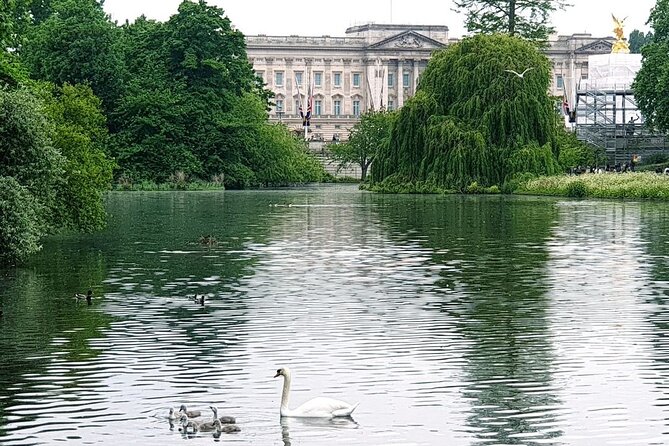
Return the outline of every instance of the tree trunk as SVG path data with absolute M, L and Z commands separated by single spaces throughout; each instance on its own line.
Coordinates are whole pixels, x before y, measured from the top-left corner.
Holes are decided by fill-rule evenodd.
M 369 163 L 362 163 L 360 164 L 361 168 L 361 182 L 364 182 L 366 178 L 369 165 L 371 164 Z
M 510 0 L 509 3 L 509 22 L 508 29 L 509 35 L 513 36 L 515 33 L 516 8 L 516 0 Z

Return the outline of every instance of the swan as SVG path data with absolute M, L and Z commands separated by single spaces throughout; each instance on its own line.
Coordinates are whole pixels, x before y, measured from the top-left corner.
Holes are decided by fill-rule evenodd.
M 186 405 L 182 404 L 180 407 L 179 412 L 185 414 L 189 418 L 193 418 L 198 417 L 202 414 L 200 410 L 190 410 L 192 411 L 187 410 Z
M 222 424 L 220 420 L 216 420 L 216 433 L 220 434 L 221 433 L 234 433 L 239 432 L 241 431 L 240 427 L 235 424 Z
M 169 420 L 179 420 L 181 419 L 181 415 L 179 411 L 178 411 L 172 407 L 171 408 L 170 406 L 169 411 L 167 418 Z
M 181 423 L 181 427 L 178 429 L 184 433 L 188 433 L 190 427 L 192 433 L 196 433 L 199 429 L 199 425 L 193 421 L 189 419 L 187 415 L 186 414 L 182 414 L 180 419 Z
M 218 417 L 218 411 L 217 407 L 213 406 L 210 406 L 211 411 L 212 409 L 213 415 L 213 420 L 217 420 L 217 419 L 223 424 L 234 424 L 236 423 L 236 419 L 234 417 L 230 416 L 224 416 Z
M 342 417 L 350 416 L 359 403 L 352 405 L 345 402 L 330 398 L 322 397 L 311 399 L 295 409 L 291 410 L 288 406 L 291 381 L 291 371 L 287 368 L 282 368 L 277 370 L 275 377 L 284 376 L 284 381 L 280 411 L 281 417 L 325 418 Z

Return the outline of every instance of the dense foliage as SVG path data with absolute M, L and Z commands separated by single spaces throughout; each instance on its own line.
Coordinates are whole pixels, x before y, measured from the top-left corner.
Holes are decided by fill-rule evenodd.
M 665 131 L 669 129 L 669 78 L 667 74 L 669 70 L 669 0 L 658 0 L 650 15 L 649 22 L 654 32 L 650 40 L 641 50 L 643 58 L 641 67 L 634 81 L 633 88 L 639 108 L 644 116 L 646 125 L 657 130 Z
M 356 164 L 360 166 L 361 170 L 361 181 L 365 181 L 369 167 L 374 160 L 378 152 L 383 148 L 387 148 L 390 142 L 391 129 L 397 116 L 397 112 L 381 111 L 371 111 L 362 115 L 359 122 L 354 126 L 347 141 L 330 144 L 328 148 L 331 155 L 338 163 L 338 168 L 343 168 L 352 164 Z
M 649 31 L 650 32 L 645 33 L 636 29 L 635 29 L 630 33 L 628 41 L 631 53 L 636 54 L 641 53 L 641 49 L 649 42 L 650 42 L 653 36 L 653 33 Z
M 96 95 L 102 99 L 106 111 L 111 111 L 122 90 L 124 72 L 118 48 L 116 44 L 117 31 L 104 12 L 100 3 L 95 0 L 60 0 L 54 4 L 54 12 L 40 24 L 32 28 L 21 51 L 22 59 L 29 69 L 33 77 L 60 85 L 67 83 L 73 84 L 86 83 L 90 85 Z
M 325 173 L 321 165 L 285 127 L 268 123 L 267 108 L 271 96 L 248 62 L 243 35 L 234 28 L 221 9 L 207 5 L 204 0 L 182 2 L 177 13 L 164 23 L 142 19 L 118 27 L 104 12 L 101 0 L 7 0 L 0 3 L 0 262 L 18 262 L 39 248 L 39 238 L 50 232 L 65 229 L 90 231 L 102 227 L 105 219 L 102 195 L 114 176 L 125 185 L 136 181 L 153 184 L 170 181 L 181 189 L 190 189 L 190 181 L 237 188 L 265 185 L 281 185 L 322 180 Z
M 147 181 L 164 182 L 178 173 L 192 179 L 209 182 L 212 178 L 222 178 L 226 187 L 238 188 L 271 184 L 285 184 L 321 180 L 324 170 L 309 157 L 302 142 L 290 136 L 286 129 L 268 124 L 266 109 L 269 95 L 253 72 L 247 58 L 243 35 L 234 29 L 222 9 L 206 5 L 204 1 L 195 2 L 183 1 L 177 13 L 164 24 L 143 18 L 122 27 L 120 44 L 128 77 L 127 88 L 111 116 L 113 130 L 111 149 L 120 167 L 118 174 L 126 181 Z
M 566 176 L 568 175 L 535 178 L 521 184 L 515 192 L 536 195 L 565 196 L 577 198 L 587 197 L 604 198 L 621 198 L 669 200 L 669 177 L 651 172 L 641 173 L 623 173 L 587 174 L 575 176 Z
M 463 190 L 473 182 L 483 187 L 500 185 L 517 174 L 528 172 L 537 175 L 551 175 L 559 172 L 557 135 L 558 123 L 552 100 L 548 95 L 550 69 L 549 60 L 531 44 L 516 37 L 479 35 L 462 41 L 434 55 L 422 76 L 418 93 L 401 109 L 387 149 L 381 151 L 372 167 L 372 182 L 409 183 L 424 183 L 439 188 Z M 523 78 L 506 70 L 513 70 L 519 73 L 526 71 Z
M 552 12 L 568 6 L 564 0 L 455 0 L 456 12 L 460 12 L 464 8 L 466 16 L 465 24 L 469 32 L 490 34 L 499 33 L 506 33 L 512 36 L 516 35 L 529 39 L 539 41 L 546 41 L 554 29 L 549 23 L 549 17 Z

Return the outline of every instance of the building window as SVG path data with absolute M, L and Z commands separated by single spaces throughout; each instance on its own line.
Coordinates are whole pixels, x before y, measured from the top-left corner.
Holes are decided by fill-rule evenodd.
M 277 99 L 276 102 L 276 106 L 275 108 L 276 112 L 283 112 L 283 105 L 284 107 L 283 100 L 281 99 Z
M 587 80 L 588 78 L 588 74 L 586 73 L 582 73 L 581 75 L 581 79 L 583 80 Z
M 395 107 L 394 106 L 394 100 L 390 99 L 388 101 L 388 108 L 387 106 L 388 111 L 393 111 Z
M 314 113 L 316 116 L 320 116 L 322 113 L 322 101 L 320 100 L 316 100 L 314 103 Z
M 314 75 L 314 83 L 316 87 L 321 87 L 322 85 L 322 72 L 315 72 Z
M 341 125 L 335 125 L 335 129 L 341 129 Z
M 564 82 L 563 77 L 561 74 L 557 74 L 559 75 L 556 75 L 556 86 L 559 90 L 560 89 L 564 88 Z
M 321 125 L 320 124 L 316 124 L 318 125 L 315 125 L 316 130 L 317 129 L 321 129 Z
M 336 100 L 334 101 L 333 110 L 333 114 L 336 116 L 340 116 L 341 114 L 341 102 L 340 100 Z
M 281 71 L 277 71 L 279 72 L 275 72 L 275 86 L 280 87 L 282 87 L 284 83 L 284 73 Z
M 295 99 L 295 113 L 298 114 L 299 114 L 300 102 L 298 98 L 296 101 Z
M 341 85 L 341 72 L 335 72 L 334 75 L 334 86 L 336 87 L 340 87 Z
M 394 73 L 388 73 L 388 87 L 392 88 L 393 86 L 394 88 Z
M 257 71 L 256 74 L 258 77 L 264 81 L 265 79 L 264 75 L 264 71 Z
M 353 87 L 355 87 L 359 88 L 361 83 L 361 74 L 359 73 L 353 73 Z
M 295 78 L 297 86 L 301 87 L 303 83 L 303 72 L 299 71 L 301 72 L 295 72 Z
M 353 103 L 353 113 L 356 117 L 359 116 L 360 116 L 360 101 L 358 100 L 354 100 Z
M 410 75 L 408 72 L 404 72 L 403 75 L 403 87 L 406 88 L 410 87 Z

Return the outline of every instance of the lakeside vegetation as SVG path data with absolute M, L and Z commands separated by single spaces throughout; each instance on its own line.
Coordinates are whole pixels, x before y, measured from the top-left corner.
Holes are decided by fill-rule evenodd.
M 204 0 L 182 2 L 166 23 L 140 17 L 133 23 L 118 24 L 111 21 L 99 0 L 40 0 L 0 2 L 0 210 L 0 264 L 18 264 L 40 249 L 43 236 L 65 230 L 94 231 L 105 226 L 104 192 L 115 186 L 119 189 L 186 190 L 280 186 L 322 181 L 328 177 L 322 165 L 306 149 L 305 144 L 284 126 L 270 123 L 267 112 L 273 97 L 253 71 L 247 57 L 243 34 L 234 28 L 222 9 L 208 5 Z
M 629 172 L 625 173 L 584 174 L 576 176 L 569 176 L 565 175 L 535 178 L 521 183 L 513 193 L 520 194 L 560 196 L 579 198 L 612 198 L 669 200 L 669 176 L 657 174 L 653 172 Z

